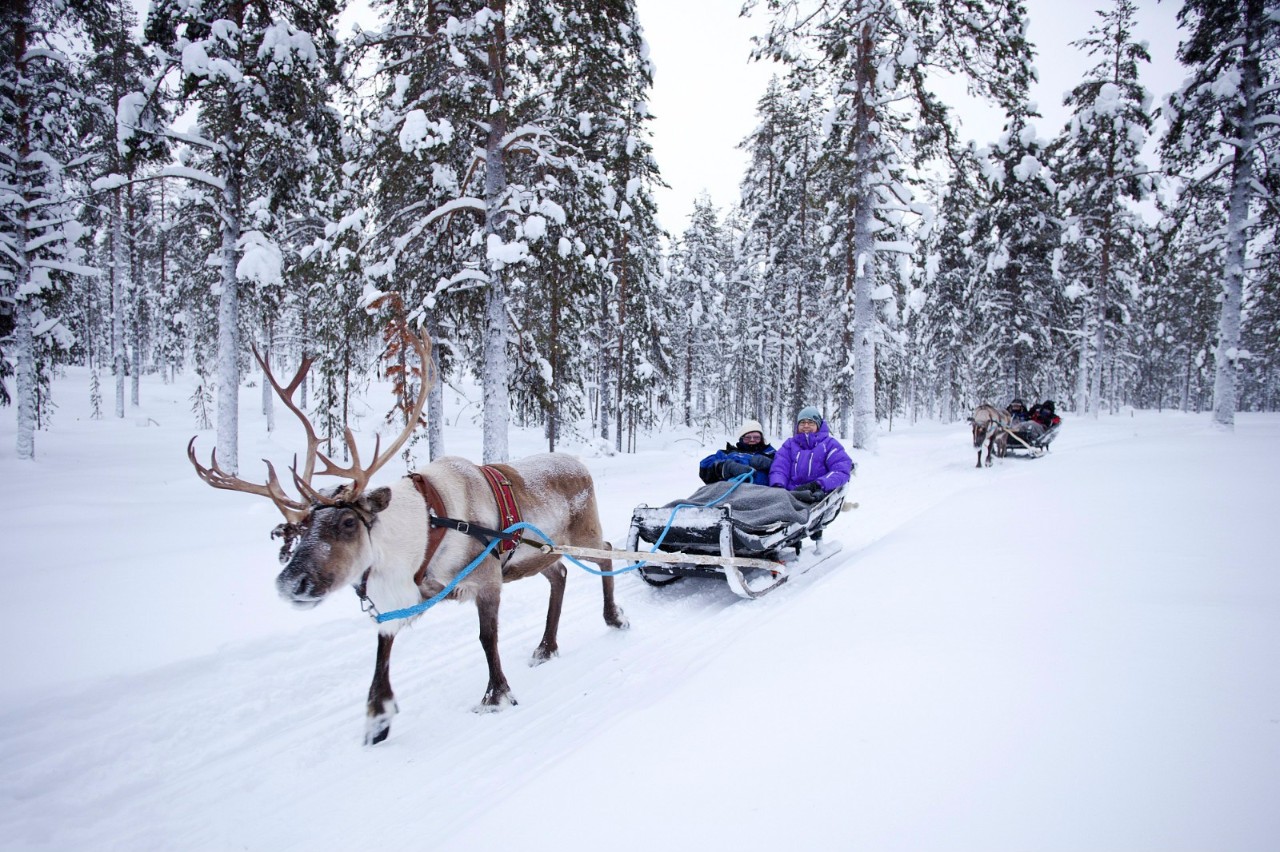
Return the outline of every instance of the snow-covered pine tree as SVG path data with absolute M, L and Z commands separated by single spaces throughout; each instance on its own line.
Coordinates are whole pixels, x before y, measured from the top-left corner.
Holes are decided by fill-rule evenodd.
M 986 291 L 982 297 L 982 314 L 996 342 L 1003 396 L 1058 396 L 1064 371 L 1052 329 L 1062 327 L 1060 314 L 1062 294 L 1054 279 L 1054 266 L 1061 239 L 1061 220 L 1056 203 L 1056 186 L 1047 166 L 1047 145 L 1030 123 L 1030 107 L 1024 106 L 1013 110 L 1001 137 L 988 153 L 987 179 L 990 183 L 990 207 L 978 219 L 979 246 L 986 265 Z
M 982 180 L 977 152 L 972 144 L 960 150 L 952 157 L 952 172 L 937 204 L 937 223 L 927 244 L 920 285 L 927 295 L 917 342 L 922 384 L 930 389 L 944 422 L 950 422 L 968 413 L 977 404 L 996 401 L 1004 391 L 1001 381 L 1003 348 L 998 337 L 989 333 L 985 260 L 979 248 L 982 237 L 979 224 L 990 205 L 990 184 Z
M 509 416 L 541 408 L 553 419 L 575 380 L 575 362 L 546 337 L 544 318 L 550 304 L 562 337 L 575 335 L 590 303 L 583 294 L 601 292 L 603 276 L 610 275 L 608 247 L 619 241 L 598 239 L 602 229 L 588 220 L 570 218 L 609 207 L 589 199 L 612 191 L 637 210 L 636 190 L 652 180 L 636 169 L 619 190 L 607 186 L 612 173 L 589 155 L 591 136 L 611 134 L 628 154 L 647 158 L 647 144 L 634 120 L 620 133 L 615 118 L 643 105 L 627 91 L 611 84 L 601 68 L 641 52 L 638 40 L 619 45 L 633 34 L 631 3 L 550 5 L 501 0 L 479 3 L 455 0 L 403 14 L 394 6 L 384 31 L 364 36 L 365 43 L 382 47 L 381 114 L 372 134 L 381 161 L 399 165 L 378 200 L 383 248 L 370 272 L 386 275 L 408 261 L 406 256 L 435 246 L 433 290 L 420 302 L 409 297 L 407 304 L 448 309 L 455 296 L 482 301 L 481 320 L 471 337 L 469 362 L 482 364 L 484 460 L 506 460 Z M 514 346 L 521 385 L 511 406 L 511 354 Z M 600 157 L 609 154 L 608 146 L 597 146 Z
M 937 71 L 961 75 L 975 91 L 1009 107 L 1022 98 L 1033 74 L 1029 64 L 1031 52 L 1024 35 L 1025 10 L 1022 0 L 972 0 L 963 4 L 926 0 L 903 5 L 891 0 L 769 0 L 770 31 L 757 41 L 756 53 L 813 73 L 831 102 L 825 133 L 822 183 L 829 196 L 830 251 L 842 268 L 829 276 L 843 287 L 843 300 L 827 307 L 846 314 L 838 372 L 846 382 L 837 403 L 852 413 L 852 445 L 874 448 L 876 420 L 876 343 L 880 333 L 873 296 L 882 293 L 876 256 L 881 226 L 892 225 L 897 213 L 915 202 L 903 175 L 907 165 L 939 154 L 952 136 L 946 108 L 929 89 Z M 883 245 L 879 248 L 903 249 L 907 246 Z
M 709 196 L 704 192 L 696 199 L 688 226 L 671 252 L 669 270 L 673 292 L 680 294 L 678 303 L 671 306 L 673 313 L 672 340 L 675 347 L 676 381 L 681 421 L 687 426 L 706 429 L 713 414 L 711 400 L 720 400 L 728 373 L 738 367 L 725 359 L 726 338 L 733 330 L 725 325 L 725 305 L 731 255 L 730 243 Z M 720 429 L 732 428 L 722 422 Z
M 554 4 L 529 4 L 523 14 L 526 40 L 514 57 L 526 89 L 538 95 L 536 124 L 556 143 L 549 157 L 518 156 L 511 160 L 512 175 L 524 188 L 526 217 L 521 225 L 531 258 L 521 272 L 520 315 L 539 319 L 523 323 L 519 366 L 532 381 L 513 383 L 519 398 L 526 387 L 536 391 L 538 414 L 545 419 L 549 440 L 580 409 L 584 386 L 599 379 L 594 408 L 602 434 L 610 421 L 619 424 L 612 434 L 618 451 L 624 448 L 624 432 L 648 416 L 647 396 L 654 375 L 652 360 L 641 353 L 649 336 L 647 303 L 657 280 L 659 235 L 651 192 L 658 178 L 649 140 L 647 98 L 652 73 L 632 0 L 568 0 Z M 588 349 L 580 345 L 585 334 L 597 345 Z
M 612 357 L 611 380 L 615 449 L 634 449 L 637 421 L 651 422 L 648 397 L 666 360 L 649 346 L 655 331 L 654 294 L 660 280 L 660 237 L 652 191 L 662 181 L 653 157 L 647 103 L 653 72 L 633 0 L 574 0 L 563 4 L 569 26 L 561 26 L 567 57 L 555 75 L 557 96 L 555 102 L 568 108 L 557 111 L 565 125 L 558 133 L 579 151 L 575 169 L 602 175 L 598 198 L 565 198 L 570 217 L 578 216 L 585 241 L 603 265 L 607 308 L 595 316 L 612 315 L 611 334 L 601 330 Z
M 1079 318 L 1076 411 L 1099 415 L 1104 367 L 1123 353 L 1127 324 L 1113 321 L 1130 315 L 1140 284 L 1141 248 L 1145 240 L 1143 223 L 1133 206 L 1149 196 L 1153 188 L 1151 173 L 1140 155 L 1151 129 L 1150 96 L 1139 81 L 1139 64 L 1151 61 L 1146 47 L 1134 38 L 1136 7 L 1132 0 L 1116 0 L 1110 10 L 1098 12 L 1102 22 L 1090 29 L 1088 37 L 1073 43 L 1097 61 L 1063 101 L 1074 110 L 1067 126 L 1052 148 L 1069 244 L 1062 275 L 1073 283 L 1067 286 L 1075 301 Z M 1111 399 L 1119 400 L 1118 388 L 1110 388 Z
M 1167 387 L 1172 403 L 1185 411 L 1201 411 L 1212 407 L 1215 376 L 1214 354 L 1221 311 L 1220 299 L 1221 235 L 1225 229 L 1227 213 L 1222 183 L 1206 182 L 1186 184 L 1171 201 L 1159 203 L 1162 214 L 1155 238 L 1147 253 L 1151 269 L 1150 284 L 1144 291 L 1142 327 L 1156 330 L 1149 348 L 1144 348 L 1144 367 L 1160 371 L 1158 390 Z
M 791 73 L 784 80 L 774 75 L 757 105 L 757 127 L 741 144 L 748 154 L 747 170 L 741 183 L 742 210 L 747 222 L 745 262 L 752 268 L 760 267 L 760 288 L 774 297 L 756 313 L 752 331 L 762 336 L 768 349 L 761 353 L 762 361 L 753 368 L 758 374 L 779 377 L 778 393 L 769 399 L 767 408 L 752 414 L 777 429 L 783 429 L 806 403 L 820 394 L 820 376 L 814 375 L 810 348 L 814 337 L 806 326 L 819 311 L 823 264 L 817 233 L 822 214 L 814 188 L 813 173 L 818 156 L 819 103 L 814 90 L 803 82 L 804 74 Z
M 356 111 L 353 165 L 362 193 L 346 216 L 344 229 L 362 237 L 359 252 L 366 281 L 374 290 L 400 293 L 409 322 L 421 322 L 433 339 L 436 374 L 442 381 L 455 372 L 455 361 L 478 363 L 484 295 L 483 201 L 479 196 L 484 163 L 476 156 L 484 141 L 482 119 L 489 111 L 483 51 L 473 43 L 472 28 L 460 26 L 486 8 L 482 0 L 398 0 L 374 4 L 381 17 L 378 29 L 360 33 L 350 46 L 353 68 L 371 56 L 370 95 L 362 99 Z M 427 407 L 429 454 L 433 459 L 445 454 L 440 424 L 444 414 L 440 381 L 429 392 Z
M 1214 419 L 1222 428 L 1232 429 L 1237 408 L 1237 377 L 1242 360 L 1249 355 L 1241 349 L 1242 308 L 1248 279 L 1255 262 L 1250 246 L 1261 220 L 1253 216 L 1256 205 L 1276 206 L 1280 169 L 1275 158 L 1280 125 L 1280 10 L 1274 0 L 1185 0 L 1177 19 L 1187 38 L 1179 45 L 1178 58 L 1191 72 L 1186 84 L 1168 99 L 1170 125 L 1162 146 L 1162 160 L 1188 181 L 1224 183 L 1228 209 L 1225 231 L 1220 239 L 1221 265 L 1221 304 L 1215 353 Z
M 51 2 L 47 0 L 18 0 L 0 5 L 0 153 L 0 335 L 0 360 L 13 360 L 17 411 L 16 455 L 21 460 L 35 457 L 35 432 L 52 403 L 47 390 L 54 349 L 69 347 L 74 339 L 60 317 L 58 307 L 75 276 L 98 274 L 82 264 L 77 199 L 84 187 L 74 183 L 89 159 L 82 147 L 86 101 L 79 60 L 67 50 L 82 40 L 86 30 L 95 26 L 102 7 L 91 2 Z
M 1242 366 L 1238 379 L 1238 405 L 1241 410 L 1274 411 L 1280 408 L 1280 264 L 1276 256 L 1277 232 L 1274 217 L 1270 227 L 1258 235 L 1259 245 L 1266 244 L 1271 248 L 1259 252 L 1259 269 L 1251 287 L 1246 292 L 1241 312 L 1247 319 L 1242 328 L 1242 348 L 1252 356 Z
M 117 111 L 123 102 L 129 111 L 129 96 L 143 88 L 155 65 L 135 37 L 137 14 L 130 0 L 97 0 L 102 9 L 101 24 L 87 33 L 92 51 L 86 66 L 87 87 L 92 94 L 90 119 L 96 125 L 95 176 L 121 175 L 131 180 L 143 169 L 167 156 L 167 146 L 161 136 L 131 132 L 117 133 Z M 115 417 L 124 418 L 126 374 L 133 380 L 133 404 L 137 404 L 142 342 L 145 337 L 145 278 L 140 274 L 143 261 L 141 244 L 149 230 L 144 216 L 148 200 L 145 190 L 128 183 L 114 182 L 103 193 L 102 206 L 107 212 L 108 250 L 100 263 L 109 271 L 111 368 L 115 379 Z
M 337 45 L 332 31 L 339 5 L 335 0 L 202 0 L 157 0 L 151 7 L 146 26 L 146 39 L 160 61 L 158 75 L 128 115 L 136 120 L 161 97 L 172 97 L 181 111 L 194 110 L 198 117 L 193 131 L 170 126 L 163 133 L 178 144 L 181 165 L 167 168 L 160 173 L 194 182 L 219 223 L 218 261 L 221 275 L 213 292 L 218 301 L 217 374 L 217 444 L 221 466 L 231 473 L 238 470 L 238 397 L 243 353 L 241 324 L 242 280 L 263 282 L 279 276 L 281 254 L 276 242 L 281 212 L 293 201 L 332 120 L 327 87 L 337 78 Z M 122 113 L 122 124 L 133 126 Z

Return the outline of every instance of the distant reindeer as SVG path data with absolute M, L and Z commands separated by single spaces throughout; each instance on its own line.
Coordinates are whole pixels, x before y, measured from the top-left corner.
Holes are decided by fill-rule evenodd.
M 273 534 L 285 538 L 280 560 L 286 563 L 275 582 L 280 595 L 300 609 L 312 608 L 334 591 L 350 585 L 374 613 L 409 608 L 441 592 L 484 548 L 473 527 L 499 531 L 511 525 L 498 504 L 500 486 L 507 487 L 524 519 L 559 544 L 605 549 L 592 479 L 584 464 L 569 455 L 545 454 L 485 469 L 459 457 L 441 458 L 391 485 L 367 490 L 371 475 L 390 461 L 415 429 L 431 384 L 429 343 L 409 335 L 424 370 L 418 397 L 402 434 L 381 454 L 375 442 L 373 463 L 363 467 L 350 429 L 345 432 L 352 464 L 340 466 L 319 451 L 322 441 L 292 398 L 311 365 L 305 359 L 291 383 L 283 389 L 271 373 L 267 360 L 254 354 L 280 399 L 303 422 L 308 444 L 302 473 L 294 462 L 292 479 L 304 500 L 294 499 L 284 491 L 269 461 L 266 484 L 249 483 L 219 469 L 214 451 L 208 469 L 196 461 L 193 437 L 187 452 L 200 478 L 214 487 L 270 497 L 287 520 Z M 478 711 L 515 703 L 498 655 L 498 613 L 502 584 L 541 573 L 552 585 L 544 633 L 530 663 L 536 665 L 558 655 L 557 636 L 567 574 L 559 555 L 519 545 L 508 552 L 497 548 L 449 594 L 450 599 L 474 599 L 479 613 L 480 639 L 489 668 L 488 684 Z M 380 623 L 374 675 L 368 694 L 365 744 L 376 744 L 386 739 L 397 708 L 389 677 L 389 658 L 394 637 L 414 617 Z M 604 619 L 611 627 L 624 628 L 629 624 L 614 600 L 614 578 L 603 577 Z M 346 478 L 350 483 L 321 492 L 311 485 L 312 474 Z M 605 571 L 610 561 L 594 560 Z
M 993 453 L 1003 458 L 1006 453 L 1008 436 L 1007 429 L 1011 423 L 1011 417 L 1008 411 L 988 404 L 984 404 L 977 407 L 968 421 L 972 426 L 973 444 L 977 451 L 977 460 L 976 467 L 983 467 L 982 456 L 984 442 L 987 450 L 986 466 L 991 466 Z

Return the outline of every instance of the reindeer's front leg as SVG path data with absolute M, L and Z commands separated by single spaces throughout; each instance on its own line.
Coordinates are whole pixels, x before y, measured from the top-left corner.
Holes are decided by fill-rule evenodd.
M 389 660 L 395 634 L 379 634 L 378 638 L 374 676 L 369 689 L 365 741 L 366 745 L 381 743 L 388 736 L 392 719 L 398 711 L 389 678 Z
M 501 592 L 500 582 L 491 587 L 483 589 L 477 594 L 476 601 L 480 625 L 480 640 L 488 663 L 489 677 L 488 687 L 477 712 L 490 712 L 498 710 L 504 706 L 518 704 L 511 694 L 509 685 L 502 670 L 498 649 L 498 615 Z

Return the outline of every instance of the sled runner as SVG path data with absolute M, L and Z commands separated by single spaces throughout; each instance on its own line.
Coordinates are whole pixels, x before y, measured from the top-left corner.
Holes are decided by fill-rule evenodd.
M 838 542 L 822 542 L 822 531 L 846 506 L 844 485 L 813 504 L 807 504 L 782 489 L 721 481 L 704 487 L 688 498 L 659 507 L 640 506 L 634 509 L 626 549 L 644 563 L 636 570 L 649 585 L 665 586 L 685 577 L 723 578 L 736 595 L 755 599 L 777 588 L 794 575 L 803 573 L 841 550 Z M 640 553 L 642 542 L 658 548 L 654 552 Z

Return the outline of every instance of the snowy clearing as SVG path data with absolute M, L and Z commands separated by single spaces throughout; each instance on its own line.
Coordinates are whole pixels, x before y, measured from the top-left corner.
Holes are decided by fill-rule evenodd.
M 143 385 L 143 405 L 125 421 L 87 419 L 87 375 L 74 370 L 57 384 L 55 431 L 37 433 L 37 461 L 16 462 L 12 417 L 0 422 L 0 516 L 6 521 L 2 634 L 4 709 L 0 724 L 0 848 L 42 850 L 652 849 L 1273 850 L 1280 833 L 1280 540 L 1270 488 L 1280 477 L 1280 415 L 1240 415 L 1233 435 L 1211 429 L 1208 415 L 1142 412 L 1067 421 L 1051 455 L 976 470 L 966 424 L 921 424 L 882 433 L 877 455 L 860 454 L 849 497 L 861 504 L 829 528 L 844 552 L 765 599 L 743 602 L 717 582 L 688 580 L 663 590 L 624 576 L 617 592 L 633 628 L 614 632 L 600 618 L 598 580 L 572 568 L 557 659 L 535 669 L 522 665 L 540 638 L 547 586 L 540 578 L 506 586 L 502 622 L 503 659 L 518 705 L 497 714 L 473 714 L 486 680 L 473 606 L 436 607 L 397 640 L 391 673 L 401 711 L 385 744 L 363 748 L 364 696 L 372 673 L 375 629 L 347 593 L 310 612 L 293 612 L 274 592 L 276 510 L 266 500 L 207 488 L 186 463 L 189 385 Z M 621 545 L 633 505 L 662 503 L 697 490 L 696 460 L 719 441 L 678 430 L 651 439 L 635 456 L 589 456 L 608 538 Z M 256 476 L 259 456 L 285 460 L 299 443 L 286 426 L 266 437 L 254 389 L 242 393 L 241 475 Z M 478 457 L 478 408 L 450 401 L 446 440 L 451 453 Z M 517 455 L 542 450 L 536 434 L 512 432 Z

